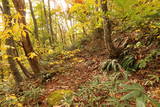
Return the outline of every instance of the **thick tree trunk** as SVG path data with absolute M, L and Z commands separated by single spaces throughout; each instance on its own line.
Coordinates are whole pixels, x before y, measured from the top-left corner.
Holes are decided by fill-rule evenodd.
M 120 50 L 116 49 L 113 43 L 111 38 L 112 34 L 112 29 L 111 22 L 107 16 L 106 15 L 107 11 L 108 12 L 107 0 L 101 0 L 101 7 L 104 14 L 103 17 L 103 23 L 104 35 L 104 39 L 107 51 L 108 51 L 109 55 L 110 58 L 114 58 L 118 57 L 119 51 Z
M 20 81 L 21 83 L 23 79 L 24 78 L 22 78 L 16 65 L 16 62 L 13 58 L 15 57 L 16 53 L 15 49 L 11 47 L 15 47 L 14 42 L 12 35 L 10 35 L 11 36 L 6 39 L 6 45 L 10 46 L 7 50 L 8 60 L 10 68 L 14 77 L 14 79 L 19 86 Z M 8 29 L 12 27 L 11 20 L 11 16 L 10 18 L 11 14 L 10 12 L 9 1 L 7 0 L 2 0 L 3 8 L 3 13 L 5 17 L 5 23 L 6 21 L 5 29 Z
M 24 26 L 26 26 L 25 11 L 25 4 L 24 0 L 12 0 L 16 10 L 21 16 L 20 20 L 19 18 L 19 23 L 24 25 L 23 32 L 25 33 L 22 33 L 22 37 L 21 39 L 23 47 L 25 54 L 27 57 L 31 67 L 34 73 L 37 75 L 41 72 L 40 71 L 38 60 L 36 56 L 32 58 L 29 58 L 30 54 L 33 53 L 34 53 L 34 52 L 29 36 L 29 32 L 28 34 L 26 27 Z
M 37 21 L 35 17 L 35 15 L 33 9 L 32 3 L 31 0 L 28 0 L 29 2 L 30 9 L 32 18 L 33 19 L 34 27 L 35 38 L 38 40 L 39 40 L 38 29 Z

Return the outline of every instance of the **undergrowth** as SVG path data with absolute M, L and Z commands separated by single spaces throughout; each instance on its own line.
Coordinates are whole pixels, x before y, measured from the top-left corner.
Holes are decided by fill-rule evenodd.
M 151 96 L 147 94 L 144 88 L 140 84 L 136 83 L 134 83 L 128 80 L 128 75 L 126 75 L 126 73 L 117 72 L 119 73 L 114 73 L 111 75 L 106 75 L 106 74 L 99 76 L 95 77 L 94 80 L 91 81 L 80 87 L 73 97 L 69 99 L 66 99 L 66 102 L 70 103 L 69 105 L 85 107 L 109 107 L 130 107 L 134 105 L 136 105 L 136 107 L 140 107 L 155 106 L 159 107 L 160 105 L 159 103 L 150 97 Z
M 5 84 L 0 84 L 0 88 L 5 90 L 1 90 L 0 93 L 0 107 L 23 107 L 24 105 L 27 106 L 32 105 L 30 104 L 37 106 L 35 107 L 39 107 L 38 101 L 39 98 L 42 94 L 44 90 L 42 87 L 38 86 L 34 85 L 36 84 L 28 83 L 27 85 L 25 84 L 20 85 L 24 88 L 14 87 L 9 85 L 11 84 L 3 85 Z

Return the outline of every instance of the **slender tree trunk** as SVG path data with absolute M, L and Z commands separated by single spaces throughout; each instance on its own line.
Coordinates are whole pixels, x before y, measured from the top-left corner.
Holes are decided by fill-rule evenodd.
M 26 26 L 25 11 L 25 4 L 24 0 L 12 0 L 15 8 L 17 12 L 21 15 L 21 18 L 19 19 L 19 23 L 24 25 L 23 30 L 24 33 L 22 33 L 22 37 L 21 39 L 23 47 L 25 54 L 27 57 L 31 67 L 33 71 L 36 75 L 37 76 L 40 72 L 40 70 L 38 60 L 36 56 L 32 58 L 29 58 L 30 54 L 35 52 L 34 51 L 34 50 L 29 37 L 29 33 L 27 32 L 27 28 L 24 26 Z
M 48 24 L 49 26 L 48 22 L 47 13 L 45 4 L 44 0 L 42 0 L 43 7 L 44 15 L 46 19 L 46 26 L 48 34 L 49 32 L 49 27 Z
M 45 30 L 44 32 L 45 28 L 45 24 L 43 20 L 43 6 L 41 4 L 41 11 L 40 9 L 41 13 L 41 21 L 42 19 L 41 26 L 42 26 L 40 31 L 41 31 L 43 38 L 45 35 Z M 42 42 L 44 45 L 43 45 L 45 48 L 45 41 L 43 39 Z
M 85 36 L 87 37 L 88 35 L 86 31 L 84 26 L 83 25 L 82 29 Z
M 28 70 L 26 68 L 20 61 L 16 60 L 22 70 L 24 74 L 27 78 L 31 78 L 32 76 L 32 74 L 28 72 Z
M 73 44 L 75 40 L 75 31 L 73 29 L 73 34 L 71 36 L 71 43 Z M 74 25 L 74 20 L 71 19 L 70 22 L 71 27 L 75 26 Z
M 44 21 L 46 21 L 45 25 L 47 30 L 47 33 L 50 34 L 50 32 L 49 25 L 47 12 L 44 0 L 42 0 L 43 7 L 44 15 L 46 20 Z M 51 46 L 52 46 L 52 37 L 49 37 L 49 41 Z
M 19 72 L 19 71 L 16 65 L 16 61 L 12 58 L 14 58 L 16 53 L 15 49 L 11 48 L 14 47 L 15 47 L 14 42 L 12 35 L 9 35 L 11 36 L 7 38 L 6 41 L 6 45 L 10 46 L 7 50 L 8 59 L 9 65 L 15 80 L 18 85 L 19 85 L 20 81 L 21 83 L 23 79 Z M 3 13 L 5 17 L 5 21 L 6 25 L 5 24 L 5 29 L 8 29 L 12 27 L 11 20 L 11 16 L 10 18 L 11 14 L 10 12 L 9 1 L 7 0 L 2 0 L 3 8 Z
M 35 17 L 35 15 L 33 9 L 32 3 L 31 0 L 28 0 L 29 2 L 30 9 L 32 18 L 33 19 L 34 27 L 35 38 L 38 40 L 39 40 L 38 29 L 37 21 Z
M 33 77 L 33 76 L 22 63 L 17 59 L 16 60 L 16 61 L 20 67 L 22 71 L 27 78 L 29 78 Z M 16 55 L 16 57 L 19 57 L 18 51 L 15 45 Z
M 59 23 L 56 25 L 58 25 L 60 32 L 60 34 L 61 42 L 64 43 L 63 32 L 61 27 Z
M 1 81 L 3 82 L 4 75 L 2 65 L 0 68 L 0 73 Z M 1 5 L 0 4 L 0 8 L 3 14 L 3 9 Z M 0 50 L 2 46 L 1 38 L 0 41 Z M 0 63 L 1 65 L 2 57 L 2 56 L 0 56 Z M 0 52 L 1 54 L 1 49 Z
M 52 42 L 56 41 L 55 40 L 55 35 L 53 31 L 52 20 L 51 9 L 50 4 L 50 0 L 48 0 L 48 7 L 49 17 L 49 21 L 50 31 L 52 38 Z
M 118 56 L 119 52 L 119 50 L 115 48 L 114 44 L 113 43 L 111 38 L 112 34 L 112 29 L 111 22 L 107 16 L 106 15 L 107 11 L 108 12 L 107 0 L 101 0 L 101 7 L 104 14 L 103 17 L 103 23 L 104 35 L 104 39 L 107 51 L 108 51 L 110 59 L 111 58 L 116 58 Z
M 1 61 L 2 61 L 2 56 L 0 54 L 0 65 L 1 63 L 0 70 L 0 77 L 2 78 L 0 78 L 3 83 L 4 75 L 4 74 Z M 0 39 L 0 50 L 2 47 L 2 43 Z M 1 49 L 0 52 L 1 54 Z

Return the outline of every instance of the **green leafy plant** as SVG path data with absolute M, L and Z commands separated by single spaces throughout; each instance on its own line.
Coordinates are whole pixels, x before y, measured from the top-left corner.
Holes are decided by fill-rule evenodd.
M 154 50 L 150 52 L 152 53 L 148 54 L 148 56 L 143 59 L 139 60 L 138 63 L 137 63 L 139 68 L 142 69 L 146 67 L 148 63 L 154 59 L 155 57 L 156 56 L 160 54 L 160 50 L 158 49 L 159 50 Z
M 120 63 L 119 65 L 118 60 L 114 59 L 113 60 L 111 59 L 106 60 L 108 61 L 103 62 L 102 67 L 102 71 L 112 71 L 112 70 L 116 72 L 117 71 L 121 70 L 122 69 Z
M 121 64 L 123 68 L 127 71 L 135 71 L 137 69 L 136 60 L 134 57 L 135 56 L 129 55 L 127 56 L 125 56 L 122 61 Z
M 128 100 L 132 100 L 135 99 L 136 105 L 136 107 L 145 107 L 146 103 L 147 99 L 148 101 L 147 97 L 144 92 L 145 92 L 143 87 L 138 84 L 135 83 L 135 84 L 128 85 L 122 84 L 123 89 L 119 91 L 122 92 L 126 92 L 124 93 L 128 92 L 129 92 L 129 93 L 125 95 L 120 98 L 120 101 Z
M 160 76 L 158 75 L 148 75 L 149 79 L 147 79 L 147 82 L 146 80 L 145 85 L 152 85 L 156 83 L 159 83 L 160 81 Z
M 32 84 L 28 84 L 27 87 L 28 89 L 23 91 L 21 94 L 23 94 L 19 97 L 19 101 L 20 100 L 25 103 L 28 103 L 29 105 L 30 101 L 35 101 L 33 102 L 38 103 L 38 99 L 42 94 L 42 93 L 44 90 L 40 87 L 38 87 L 31 83 Z
M 116 72 L 111 75 L 106 76 L 106 75 L 97 76 L 94 80 L 89 82 L 83 86 L 80 87 L 78 91 L 74 94 L 74 99 L 72 96 L 72 103 L 69 105 L 85 106 L 90 107 L 88 106 L 95 107 L 104 106 L 104 107 L 108 106 L 121 107 L 129 107 L 133 104 L 137 106 L 135 107 L 146 107 L 148 101 L 156 105 L 159 105 L 159 103 L 153 99 L 149 97 L 150 96 L 146 93 L 144 87 L 137 83 L 132 83 L 128 84 L 127 82 L 130 81 L 124 77 L 122 77 L 122 72 Z M 107 78 L 107 80 L 103 79 L 106 77 Z
M 30 83 L 26 85 L 27 84 L 22 84 L 24 85 L 23 87 L 23 91 L 20 91 L 18 87 L 9 86 L 11 85 L 5 82 L 2 84 L 0 84 L 0 106 L 6 107 L 10 107 L 14 106 L 18 107 L 22 107 L 23 104 L 30 105 L 31 100 L 33 103 L 34 101 L 34 104 L 38 105 L 38 99 L 40 95 L 41 97 L 41 95 L 43 91 L 44 90 L 40 87 L 35 86 L 34 84 Z
M 119 91 L 122 92 L 126 92 L 124 93 L 128 92 L 129 93 L 125 95 L 120 98 L 120 101 L 128 100 L 129 101 L 135 101 L 136 105 L 136 107 L 146 107 L 147 105 L 147 101 L 151 101 L 150 102 L 158 107 L 160 106 L 160 102 L 159 104 L 158 102 L 147 95 L 144 89 L 140 84 L 134 83 L 132 84 L 127 85 L 125 84 L 120 85 L 124 88 L 123 89 Z

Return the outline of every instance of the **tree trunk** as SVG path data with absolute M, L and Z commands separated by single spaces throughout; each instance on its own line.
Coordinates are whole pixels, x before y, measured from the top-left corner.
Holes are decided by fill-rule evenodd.
M 39 40 L 38 29 L 37 21 L 35 17 L 35 15 L 33 9 L 32 3 L 31 0 L 28 0 L 29 2 L 30 9 L 32 18 L 33 19 L 34 27 L 35 38 L 38 40 Z
M 42 0 L 43 7 L 44 15 L 46 20 L 44 21 L 46 21 L 45 25 L 47 30 L 47 33 L 50 34 L 50 31 L 49 26 L 47 13 L 45 4 L 44 0 Z M 53 38 L 49 37 L 49 41 L 51 46 L 52 46 L 52 39 Z
M 33 77 L 33 76 L 22 63 L 17 59 L 16 60 L 16 61 L 20 67 L 22 71 L 27 78 L 29 78 Z M 19 57 L 18 51 L 15 45 L 16 55 L 16 57 Z
M 1 63 L 0 70 L 0 77 L 2 78 L 0 78 L 3 83 L 4 75 L 4 74 L 2 66 L 3 66 L 1 62 L 2 62 L 2 56 L 0 54 L 0 65 Z M 0 39 L 0 50 L 2 47 L 2 43 Z M 1 54 L 1 49 L 0 52 Z
M 65 44 L 65 39 L 64 41 L 65 38 L 63 36 L 63 32 L 61 27 L 59 23 L 56 25 L 58 25 L 60 33 L 60 38 L 62 43 Z
M 1 80 L 3 83 L 4 74 L 1 62 L 2 60 L 2 56 L 0 54 L 0 65 L 1 63 L 0 72 Z M 2 47 L 2 42 L 0 38 L 0 50 Z M 0 4 L 0 8 L 3 14 L 3 9 L 1 5 Z M 1 54 L 1 49 L 0 52 Z
M 41 30 L 40 31 L 43 37 L 46 35 L 45 32 L 45 22 L 43 20 L 43 6 L 41 4 L 41 11 L 40 9 L 41 13 L 41 21 L 42 19 L 41 26 Z M 42 39 L 42 44 L 44 44 L 43 46 L 45 46 L 45 42 L 46 41 Z
M 23 79 L 19 72 L 18 68 L 17 68 L 15 60 L 13 59 L 15 56 L 16 52 L 14 48 L 11 47 L 15 47 L 14 42 L 12 35 L 9 35 L 11 36 L 7 38 L 6 41 L 6 45 L 10 46 L 7 50 L 8 60 L 10 68 L 14 77 L 14 79 L 19 86 L 20 81 L 21 83 Z M 6 21 L 5 28 L 6 29 L 8 29 L 12 27 L 11 20 L 11 16 L 10 18 L 11 14 L 10 12 L 9 1 L 7 0 L 2 0 L 3 8 L 3 13 L 5 17 L 5 23 Z
M 36 75 L 37 76 L 40 72 L 40 70 L 38 60 L 36 56 L 32 58 L 29 58 L 30 54 L 33 53 L 34 53 L 34 49 L 33 48 L 29 37 L 29 33 L 27 32 L 27 28 L 24 26 L 26 26 L 25 11 L 25 4 L 24 0 L 12 0 L 15 8 L 17 12 L 21 15 L 21 18 L 19 19 L 19 23 L 24 25 L 23 30 L 22 37 L 21 39 L 23 47 L 25 54 L 27 57 L 31 67 L 33 71 Z
M 107 16 L 106 15 L 107 11 L 108 12 L 107 0 L 101 0 L 101 7 L 104 14 L 103 17 L 103 23 L 104 35 L 104 39 L 107 51 L 108 51 L 110 59 L 111 58 L 117 58 L 119 53 L 119 50 L 115 48 L 114 44 L 113 43 L 111 38 L 112 34 L 112 29 L 111 22 Z
M 48 0 L 48 7 L 49 17 L 49 21 L 50 31 L 52 38 L 52 42 L 56 41 L 55 40 L 55 35 L 53 31 L 52 22 L 52 18 L 50 6 L 50 0 Z
M 28 70 L 26 68 L 20 61 L 16 60 L 22 70 L 24 74 L 27 78 L 31 78 L 32 76 L 32 74 L 28 72 Z
M 71 43 L 73 44 L 75 41 L 75 31 L 73 29 L 73 34 L 71 36 Z M 73 27 L 75 23 L 74 24 L 74 19 L 72 20 L 71 18 L 70 23 L 71 27 Z
M 0 73 L 1 81 L 3 82 L 4 75 L 3 72 L 1 61 L 2 61 L 2 56 L 0 54 L 0 62 L 1 66 L 0 69 Z M 3 14 L 3 9 L 1 5 L 0 4 L 0 8 Z M 2 46 L 1 38 L 0 41 L 0 50 Z M 1 49 L 0 52 L 1 54 Z
M 44 0 L 42 0 L 43 7 L 44 15 L 46 19 L 46 26 L 48 34 L 49 32 L 49 27 L 48 24 L 49 26 L 48 22 L 47 13 L 45 4 Z

